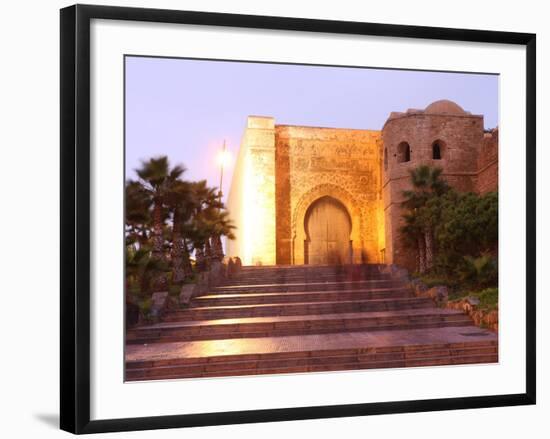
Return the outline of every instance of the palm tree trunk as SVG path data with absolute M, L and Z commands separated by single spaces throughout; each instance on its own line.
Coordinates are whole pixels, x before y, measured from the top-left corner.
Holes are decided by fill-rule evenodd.
M 160 260 L 164 260 L 163 243 L 164 243 L 163 234 L 162 207 L 161 203 L 159 201 L 155 201 L 153 211 L 153 238 L 152 236 L 153 245 L 152 254 L 153 258 Z M 159 291 L 165 291 L 167 288 L 167 280 L 165 274 L 156 275 L 153 283 L 154 290 Z
M 159 202 L 155 202 L 153 212 L 153 229 L 152 244 L 153 242 L 152 256 L 156 258 L 161 259 L 163 255 L 163 237 L 162 233 L 163 229 L 162 216 L 162 207 Z
M 196 246 L 195 248 L 195 252 L 196 266 L 199 272 L 200 271 L 204 271 L 206 267 L 204 251 L 202 246 Z
M 172 248 L 171 256 L 172 268 L 172 283 L 179 284 L 185 280 L 185 273 L 183 263 L 184 246 L 185 246 L 182 235 L 179 209 L 175 209 L 173 219 Z
M 139 278 L 140 290 L 143 294 L 151 292 L 149 290 L 151 285 L 150 278 L 145 269 L 141 269 L 139 274 Z
M 222 260 L 224 256 L 222 244 L 220 235 L 215 235 L 212 239 L 212 256 L 213 260 L 220 261 Z
M 149 239 L 147 235 L 147 228 L 145 227 L 143 227 L 141 231 L 140 233 L 139 231 L 138 243 L 139 241 L 140 248 L 142 248 L 147 245 L 147 243 Z
M 210 239 L 207 239 L 205 243 L 205 262 L 206 268 L 209 268 L 212 260 L 212 248 L 210 244 Z
M 425 255 L 426 263 L 426 269 L 429 270 L 433 267 L 433 240 L 432 233 L 431 229 L 427 228 L 425 230 L 424 236 L 426 248 L 426 257 Z
M 418 252 L 418 269 L 419 273 L 424 273 L 426 270 L 426 260 L 425 256 L 426 256 L 424 239 L 423 239 L 419 237 L 417 240 Z
M 183 259 L 183 266 L 184 272 L 186 277 L 191 277 L 193 273 L 193 271 L 190 259 L 187 242 L 185 238 L 183 238 L 183 246 L 184 244 L 182 257 Z

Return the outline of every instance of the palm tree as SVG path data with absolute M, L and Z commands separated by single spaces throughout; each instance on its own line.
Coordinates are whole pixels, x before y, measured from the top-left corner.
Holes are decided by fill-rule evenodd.
M 405 223 L 401 228 L 401 234 L 405 241 L 407 247 L 415 249 L 416 253 L 416 265 L 419 273 L 424 273 L 426 270 L 425 247 L 424 234 L 421 226 L 417 223 L 419 222 L 417 216 L 411 213 L 405 213 L 403 216 Z
M 208 241 L 211 231 L 209 224 L 205 220 L 204 215 L 201 211 L 201 215 L 194 215 L 192 219 L 192 226 L 189 235 L 188 235 L 195 253 L 195 263 L 198 271 L 205 271 L 208 267 L 208 261 L 206 243 Z
M 209 242 L 213 232 L 212 222 L 208 220 L 212 210 L 223 208 L 223 204 L 219 199 L 216 189 L 207 186 L 205 179 L 197 182 L 192 183 L 192 188 L 194 200 L 194 207 L 193 218 L 195 226 L 195 230 L 193 234 L 193 245 L 195 249 L 195 254 L 197 266 L 200 271 L 208 268 L 209 262 L 212 256 L 211 247 Z
M 164 261 L 164 248 L 163 228 L 165 220 L 167 200 L 175 185 L 180 179 L 185 170 L 182 166 L 177 165 L 171 169 L 167 156 L 160 156 L 162 157 L 152 158 L 147 161 L 143 161 L 141 168 L 135 170 L 139 178 L 138 182 L 141 186 L 141 191 L 151 200 L 152 206 L 152 258 L 159 260 Z M 154 281 L 155 288 L 162 290 L 167 290 L 167 279 L 163 272 Z
M 172 266 L 172 284 L 179 284 L 183 282 L 187 276 L 191 274 L 191 269 L 187 244 L 185 238 L 185 233 L 189 228 L 189 224 L 194 208 L 194 200 L 192 192 L 192 184 L 186 181 L 176 181 L 167 197 L 167 202 L 172 212 L 171 260 Z
M 186 278 L 193 276 L 193 268 L 191 262 L 190 255 L 193 249 L 192 244 L 193 240 L 192 239 L 194 231 L 194 225 L 191 217 L 189 220 L 182 224 L 182 238 L 183 245 L 182 249 L 183 251 L 182 258 L 183 270 Z
M 422 165 L 410 171 L 412 189 L 403 191 L 404 200 L 402 204 L 409 212 L 406 218 L 405 233 L 413 233 L 417 239 L 419 266 L 419 270 L 424 265 L 426 270 L 430 270 L 433 266 L 434 253 L 433 242 L 433 223 L 429 214 L 422 210 L 431 198 L 441 196 L 449 190 L 449 186 L 445 180 L 441 179 L 442 168 L 433 168 L 426 165 Z M 422 253 L 424 253 L 425 265 L 421 263 Z M 423 237 L 418 240 L 419 229 Z M 407 225 L 412 226 L 407 229 Z
M 137 182 L 131 181 L 127 181 L 125 191 L 125 219 L 127 244 L 137 243 L 140 248 L 148 243 L 151 223 L 151 217 L 150 213 L 151 201 L 141 189 L 141 185 Z
M 213 210 L 210 215 L 210 220 L 212 224 L 212 235 L 211 240 L 212 256 L 214 260 L 222 260 L 224 256 L 221 237 L 225 236 L 229 239 L 235 239 L 235 236 L 232 231 L 236 228 L 230 219 L 228 211 L 219 209 L 220 210 Z
M 418 208 L 424 206 L 431 197 L 436 196 L 441 196 L 449 190 L 449 186 L 445 180 L 441 179 L 442 169 L 440 168 L 433 168 L 426 165 L 422 165 L 410 171 L 410 178 L 412 185 L 412 190 L 406 190 L 402 192 L 405 199 L 403 202 L 403 206 L 410 209 Z
M 163 156 L 143 161 L 141 167 L 135 171 L 139 177 L 137 181 L 128 181 L 126 185 L 126 228 L 127 244 L 135 245 L 134 250 L 143 250 L 151 261 L 150 266 L 166 267 L 169 258 L 172 269 L 172 284 L 180 284 L 193 272 L 190 259 L 190 251 L 194 250 L 198 269 L 203 270 L 208 268 L 210 260 L 223 258 L 221 239 L 222 235 L 234 240 L 233 228 L 216 189 L 208 186 L 206 181 L 191 182 L 185 181 L 181 178 L 185 170 L 183 166 L 170 167 L 167 157 Z M 167 290 L 166 270 L 157 269 L 150 271 L 156 276 L 151 283 L 153 290 Z M 131 272 L 135 261 L 127 260 L 127 266 Z

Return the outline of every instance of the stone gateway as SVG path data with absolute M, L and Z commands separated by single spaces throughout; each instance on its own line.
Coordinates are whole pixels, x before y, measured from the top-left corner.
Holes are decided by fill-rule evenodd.
M 443 100 L 432 103 L 424 110 L 410 109 L 402 113 L 392 112 L 381 130 L 370 130 L 277 125 L 272 117 L 249 116 L 243 137 L 226 206 L 237 228 L 235 240 L 227 242 L 227 256 L 239 256 L 244 265 L 282 265 L 360 263 L 393 263 L 414 269 L 414 258 L 400 238 L 402 190 L 410 188 L 409 171 L 422 164 L 440 167 L 446 180 L 458 190 L 482 193 L 498 190 L 498 129 L 485 133 L 482 115 L 471 115 L 454 102 Z

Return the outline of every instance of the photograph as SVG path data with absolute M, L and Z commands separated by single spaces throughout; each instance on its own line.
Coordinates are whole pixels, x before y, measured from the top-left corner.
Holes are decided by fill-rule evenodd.
M 463 1 L 455 7 L 434 0 L 379 2 L 317 2 L 238 0 L 135 1 L 105 0 L 82 3 L 32 1 L 3 4 L 3 82 L 3 233 L 4 311 L 2 318 L 3 437 L 51 439 L 79 435 L 165 439 L 255 439 L 361 437 L 421 439 L 512 438 L 549 429 L 550 379 L 539 380 L 549 353 L 550 328 L 543 297 L 550 288 L 545 250 L 550 244 L 550 210 L 544 204 L 550 185 L 550 149 L 543 122 L 549 118 L 550 87 L 540 87 L 540 77 L 550 77 L 550 41 L 550 27 L 542 2 Z
M 119 237 L 125 248 L 124 287 L 120 292 L 125 314 L 124 373 L 125 382 L 279 374 L 326 373 L 388 368 L 449 367 L 499 362 L 499 264 L 499 74 L 492 72 L 466 72 L 392 69 L 381 66 L 341 66 L 152 56 L 125 54 L 124 59 L 124 223 Z

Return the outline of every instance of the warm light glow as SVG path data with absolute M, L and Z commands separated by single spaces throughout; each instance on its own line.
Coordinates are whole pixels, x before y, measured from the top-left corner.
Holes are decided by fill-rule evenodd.
M 246 154 L 244 159 L 242 203 L 243 213 L 243 228 L 241 237 L 243 244 L 241 258 L 243 265 L 272 265 L 276 264 L 274 247 L 275 233 L 275 203 L 274 192 L 269 190 L 270 180 L 264 174 L 264 170 L 259 167 L 250 154 Z
M 226 168 L 232 164 L 232 156 L 229 150 L 222 150 L 218 152 L 217 159 L 217 164 L 221 167 Z

